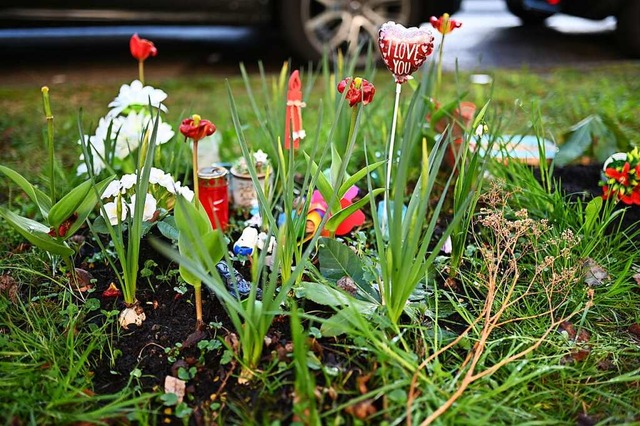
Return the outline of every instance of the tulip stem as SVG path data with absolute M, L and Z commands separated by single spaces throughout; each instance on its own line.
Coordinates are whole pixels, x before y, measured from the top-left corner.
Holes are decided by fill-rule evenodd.
M 139 78 L 140 82 L 144 85 L 144 62 L 143 60 L 139 60 L 138 64 L 139 74 Z
M 199 195 L 198 172 L 198 141 L 194 139 L 193 142 L 192 165 L 193 163 L 193 180 L 195 200 L 195 205 L 198 206 L 199 202 Z
M 385 190 L 384 197 L 385 207 L 387 207 L 387 213 L 389 212 L 388 205 L 388 200 L 390 197 L 390 192 L 391 172 L 395 157 L 394 145 L 397 122 L 398 111 L 399 107 L 399 100 L 401 92 L 402 87 L 400 83 L 396 83 L 396 92 L 393 114 L 391 133 L 390 139 L 388 156 L 387 165 L 387 172 Z M 389 218 L 387 214 L 387 221 Z
M 438 56 L 437 73 L 436 85 L 434 93 L 434 97 L 437 101 L 438 92 L 441 84 L 442 78 L 442 67 L 443 49 L 445 38 L 445 34 L 442 34 L 442 37 L 441 42 L 439 48 Z
M 50 196 L 52 205 L 56 203 L 55 174 L 55 165 L 54 132 L 54 119 L 51 108 L 48 87 L 45 86 L 41 89 L 43 97 L 43 107 L 45 116 L 47 123 L 47 136 L 49 160 L 50 186 Z

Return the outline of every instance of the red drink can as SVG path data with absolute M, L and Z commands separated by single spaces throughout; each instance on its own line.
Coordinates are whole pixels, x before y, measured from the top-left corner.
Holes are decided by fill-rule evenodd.
M 223 231 L 227 228 L 229 212 L 228 179 L 228 171 L 223 167 L 213 166 L 199 169 L 198 173 L 199 187 L 199 201 L 203 206 L 211 222 L 213 229 L 217 229 L 217 222 Z

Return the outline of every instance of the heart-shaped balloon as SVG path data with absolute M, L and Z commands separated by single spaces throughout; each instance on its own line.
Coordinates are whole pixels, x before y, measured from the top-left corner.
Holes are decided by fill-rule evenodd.
M 400 24 L 391 21 L 382 25 L 379 30 L 379 38 L 378 43 L 382 57 L 387 67 L 393 74 L 397 83 L 405 83 L 409 78 L 426 60 L 429 55 L 433 52 L 434 44 L 434 38 L 429 30 L 415 27 L 407 28 Z

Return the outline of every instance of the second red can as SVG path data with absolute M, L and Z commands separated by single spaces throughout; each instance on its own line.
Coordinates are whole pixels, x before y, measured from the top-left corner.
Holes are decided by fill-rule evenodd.
M 227 228 L 229 214 L 228 177 L 228 171 L 223 167 L 213 166 L 199 169 L 198 173 L 199 189 L 199 199 L 208 215 L 214 229 L 216 229 L 218 224 L 223 231 Z

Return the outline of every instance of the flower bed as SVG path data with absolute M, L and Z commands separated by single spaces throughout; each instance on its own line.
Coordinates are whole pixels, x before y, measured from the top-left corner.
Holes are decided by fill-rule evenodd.
M 5 400 L 16 401 L 8 418 L 17 423 L 123 422 L 204 424 L 273 422 L 298 423 L 467 423 L 489 418 L 492 423 L 593 421 L 632 422 L 636 415 L 638 371 L 637 205 L 624 210 L 622 204 L 637 188 L 634 150 L 604 167 L 551 169 L 545 160 L 535 169 L 510 157 L 494 159 L 483 156 L 498 140 L 499 119 L 484 105 L 463 109 L 463 97 L 440 93 L 442 63 L 418 73 L 435 46 L 430 32 L 387 23 L 381 28 L 380 49 L 395 84 L 395 93 L 376 89 L 371 81 L 343 68 L 325 69 L 326 102 L 314 104 L 301 83 L 315 74 L 284 69 L 279 79 L 260 82 L 262 103 L 247 79 L 251 108 L 240 109 L 228 85 L 231 123 L 213 123 L 197 114 L 182 119 L 178 137 L 168 124 L 165 92 L 144 84 L 144 62 L 157 51 L 150 42 L 133 36 L 130 50 L 139 63 L 139 79 L 124 86 L 95 130 L 81 131 L 81 164 L 72 170 L 82 182 L 63 192 L 56 183 L 54 124 L 47 89 L 43 92 L 50 158 L 45 190 L 3 165 L 0 171 L 26 193 L 23 210 L 2 206 L 1 217 L 35 248 L 5 261 L 3 276 L 2 360 L 7 367 Z M 243 156 L 232 165 L 201 163 L 200 150 L 212 149 L 221 127 L 231 127 Z M 432 21 L 440 36 L 440 58 L 446 36 L 461 25 L 445 15 Z M 252 186 L 241 202 L 224 190 L 243 174 Z M 247 140 L 250 117 L 262 139 Z M 310 114 L 318 114 L 315 131 L 302 125 Z M 203 169 L 227 167 L 230 173 L 206 174 Z M 538 131 L 540 158 L 544 158 L 545 137 Z M 597 183 L 603 173 L 606 199 Z M 61 334 L 66 345 L 53 344 Z

